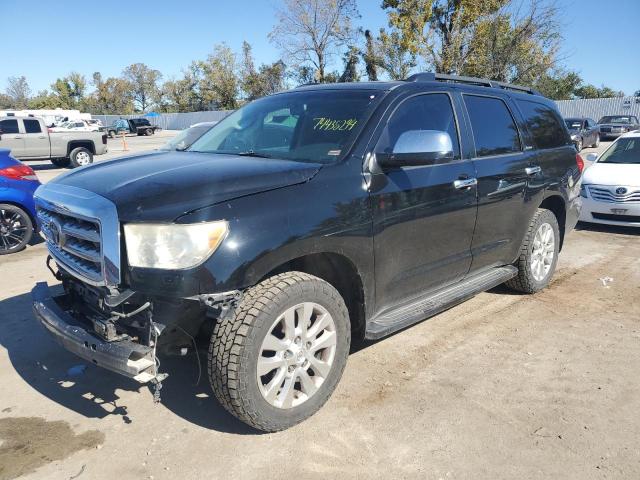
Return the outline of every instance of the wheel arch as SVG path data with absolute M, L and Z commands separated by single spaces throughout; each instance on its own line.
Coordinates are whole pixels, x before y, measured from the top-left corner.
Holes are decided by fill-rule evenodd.
M 557 194 L 553 194 L 546 197 L 541 203 L 539 208 L 550 210 L 555 216 L 558 222 L 560 233 L 560 250 L 562 249 L 565 235 L 566 215 L 566 208 L 564 198 Z
M 78 141 L 69 141 L 67 149 L 67 156 L 70 156 L 71 152 L 76 148 L 82 147 L 87 148 L 95 156 L 96 151 L 94 142 L 90 140 L 80 140 Z
M 362 278 L 355 264 L 347 256 L 333 252 L 321 252 L 308 254 L 291 259 L 273 268 L 260 279 L 260 282 L 272 276 L 289 271 L 299 271 L 318 277 L 332 285 L 340 294 L 344 300 L 348 310 L 352 331 L 352 338 L 363 338 L 365 329 L 365 293 Z

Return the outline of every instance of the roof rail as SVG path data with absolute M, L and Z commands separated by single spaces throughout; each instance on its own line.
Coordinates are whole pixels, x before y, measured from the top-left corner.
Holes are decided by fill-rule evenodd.
M 541 93 L 536 90 L 529 87 L 521 86 L 498 81 L 474 77 L 461 76 L 428 72 L 418 73 L 410 76 L 404 81 L 411 82 L 442 81 L 442 82 L 461 83 L 494 88 L 499 88 L 507 90 L 512 90 L 537 95 L 541 95 Z

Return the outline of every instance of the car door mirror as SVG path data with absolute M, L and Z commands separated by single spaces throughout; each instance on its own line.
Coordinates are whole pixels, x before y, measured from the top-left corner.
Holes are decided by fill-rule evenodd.
M 451 138 L 447 132 L 435 130 L 411 130 L 402 133 L 397 140 L 391 153 L 385 152 L 375 154 L 379 165 L 383 168 L 389 168 L 405 166 L 415 166 L 431 164 L 439 160 L 445 160 L 454 158 L 453 146 Z

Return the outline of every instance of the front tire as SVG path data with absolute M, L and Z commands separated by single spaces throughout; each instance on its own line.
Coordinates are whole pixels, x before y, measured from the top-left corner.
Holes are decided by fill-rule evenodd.
M 148 136 L 152 136 L 154 133 L 153 129 L 149 128 L 148 127 L 145 131 L 145 135 Z
M 286 429 L 308 418 L 321 408 L 335 389 L 345 367 L 350 345 L 350 324 L 347 309 L 341 296 L 330 284 L 314 276 L 299 272 L 288 272 L 274 276 L 247 290 L 235 313 L 217 322 L 211 340 L 208 358 L 208 372 L 212 389 L 223 407 L 243 422 L 259 430 L 270 432 Z
M 4 255 L 14 253 L 24 249 L 31 239 L 33 234 L 33 223 L 29 215 L 23 209 L 11 204 L 0 204 L 0 255 Z
M 69 158 L 51 158 L 51 163 L 55 166 L 61 168 L 66 168 L 69 166 L 70 162 Z
M 82 147 L 78 147 L 71 151 L 69 158 L 71 166 L 74 168 L 88 165 L 93 163 L 93 154 L 86 148 Z
M 533 218 L 522 245 L 520 255 L 515 265 L 518 269 L 518 275 L 505 283 L 508 287 L 523 293 L 534 293 L 543 289 L 549 284 L 555 270 L 558 257 L 560 242 L 559 226 L 555 215 L 550 210 L 539 208 Z

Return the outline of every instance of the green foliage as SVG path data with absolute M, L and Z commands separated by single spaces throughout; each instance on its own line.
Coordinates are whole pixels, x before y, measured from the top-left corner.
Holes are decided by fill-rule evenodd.
M 576 72 L 571 71 L 567 72 L 558 71 L 554 72 L 546 73 L 533 82 L 534 87 L 547 97 L 556 100 L 565 100 L 573 98 L 575 90 L 582 84 L 582 80 Z
M 585 84 L 587 85 L 582 85 L 575 89 L 574 95 L 578 98 L 586 99 L 593 98 L 604 98 L 623 97 L 625 92 L 620 91 L 616 91 L 608 87 L 603 85 L 599 88 L 595 86 L 590 84 Z
M 137 110 L 141 112 L 146 112 L 154 103 L 154 99 L 157 99 L 159 92 L 158 82 L 162 78 L 162 74 L 157 70 L 153 69 L 142 63 L 135 63 L 125 68 L 122 73 L 122 79 L 129 83 L 131 94 Z

